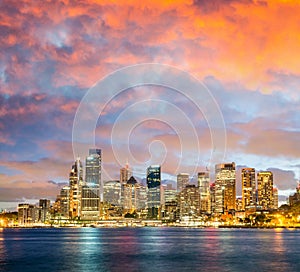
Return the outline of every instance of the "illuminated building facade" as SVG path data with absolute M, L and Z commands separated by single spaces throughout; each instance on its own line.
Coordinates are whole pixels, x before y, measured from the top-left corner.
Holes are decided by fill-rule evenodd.
M 132 173 L 129 167 L 129 165 L 130 164 L 126 163 L 126 166 L 120 169 L 120 183 L 122 184 L 126 184 L 129 179 L 132 175 Z
M 59 205 L 56 212 L 61 216 L 67 218 L 69 217 L 70 205 L 70 188 L 69 186 L 65 186 L 61 189 L 59 197 Z
M 194 185 L 187 185 L 178 195 L 178 203 L 180 218 L 185 217 L 183 216 L 188 216 L 193 218 L 199 216 L 201 212 L 200 211 L 200 197 L 199 188 Z
M 49 219 L 50 215 L 50 200 L 46 199 L 40 199 L 39 202 L 39 222 L 44 223 Z
M 142 184 L 137 183 L 135 186 L 137 200 L 136 205 L 136 209 L 139 211 L 143 210 L 147 208 L 147 187 L 142 185 Z
M 161 185 L 161 167 L 158 165 L 153 165 L 147 168 L 147 178 L 148 198 L 147 196 L 148 202 L 148 217 L 151 218 L 159 218 L 159 214 L 161 195 L 160 189 Z
M 217 164 L 215 167 L 215 213 L 222 213 L 227 212 L 231 210 L 235 210 L 236 198 L 236 174 L 235 163 L 234 162 L 230 163 Z
M 177 190 L 173 189 L 171 184 L 167 184 L 167 185 L 163 187 L 164 195 L 163 200 L 163 204 L 167 203 L 168 202 L 172 202 L 177 200 Z
M 114 181 L 108 181 L 104 183 L 104 192 L 103 199 L 104 197 L 104 202 L 117 206 L 121 206 L 121 185 L 119 181 Z
M 200 209 L 202 213 L 211 213 L 211 209 L 210 192 L 210 183 L 209 172 L 199 172 L 198 175 L 198 185 L 200 196 Z
M 268 171 L 264 171 L 257 173 L 257 185 L 258 205 L 259 207 L 264 210 L 269 210 L 274 208 L 273 187 L 273 176 L 272 172 Z
M 34 205 L 26 203 L 22 203 L 18 205 L 18 221 L 19 225 L 24 225 L 22 226 L 30 225 L 37 222 L 38 220 L 39 215 L 38 210 Z
M 213 184 L 210 184 L 210 199 L 211 213 L 215 213 L 216 212 L 215 209 L 216 205 L 215 196 L 215 183 L 211 183 Z
M 82 188 L 81 195 L 81 219 L 94 220 L 99 219 L 100 213 L 100 205 L 101 195 L 103 199 L 103 185 L 101 181 L 101 149 L 89 149 L 89 156 L 86 157 L 86 163 L 85 167 L 86 171 L 85 176 L 85 180 L 84 185 L 80 188 Z
M 137 182 L 136 180 L 132 175 L 128 180 L 126 184 L 122 184 L 122 191 L 123 195 L 122 197 L 123 201 L 122 205 L 124 210 L 131 213 L 137 209 L 137 203 L 138 199 L 137 196 L 137 192 L 136 188 Z
M 273 205 L 273 209 L 277 210 L 278 208 L 278 202 L 279 204 L 278 197 L 278 190 L 275 186 L 273 189 L 273 200 L 274 204 Z
M 244 168 L 241 170 L 242 186 L 242 210 L 244 210 L 252 208 L 256 206 L 256 186 L 255 173 L 255 169 L 253 168 Z
M 181 173 L 177 175 L 177 192 L 181 192 L 186 186 L 187 185 L 189 184 L 189 174 L 185 173 Z
M 82 166 L 81 162 L 79 158 L 77 158 L 70 172 L 69 177 L 69 183 L 70 187 L 69 196 L 69 218 L 73 219 L 75 218 L 79 218 L 81 213 L 81 188 L 83 184 L 82 167 Z

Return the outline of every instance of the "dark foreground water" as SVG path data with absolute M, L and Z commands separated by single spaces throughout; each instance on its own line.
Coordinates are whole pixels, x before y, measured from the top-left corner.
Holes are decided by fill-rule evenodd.
M 5 229 L 0 231 L 0 271 L 93 271 L 120 271 L 124 272 L 131 271 L 225 271 L 300 271 L 300 230 L 234 229 L 196 229 L 174 228 L 108 228 L 104 229 L 88 228 L 80 228 L 76 229 L 68 228 L 52 229 Z

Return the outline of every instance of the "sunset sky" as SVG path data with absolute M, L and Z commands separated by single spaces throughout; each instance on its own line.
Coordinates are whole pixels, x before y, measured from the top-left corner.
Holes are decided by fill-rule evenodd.
M 0 169 L 0 208 L 16 208 L 17 203 L 44 198 L 55 199 L 62 185 L 68 183 L 68 175 L 74 159 L 72 147 L 72 129 L 76 111 L 80 102 L 91 87 L 108 75 L 124 67 L 144 63 L 160 63 L 181 70 L 195 77 L 206 86 L 220 108 L 225 124 L 227 137 L 225 158 L 220 158 L 220 162 L 235 162 L 239 169 L 244 166 L 273 171 L 275 184 L 278 188 L 282 200 L 295 190 L 300 173 L 300 4 L 297 0 L 226 0 L 164 1 L 160 0 L 126 1 L 61 1 L 1 0 L 0 5 Z M 103 151 L 104 180 L 119 179 L 119 170 L 126 162 L 128 146 L 135 160 L 144 163 L 162 163 L 164 178 L 174 180 L 178 172 L 193 173 L 195 166 L 191 158 L 196 152 L 200 159 L 196 166 L 197 170 L 204 170 L 209 163 L 209 157 L 213 146 L 208 123 L 203 113 L 179 93 L 165 87 L 153 86 L 140 86 L 125 90 L 106 105 L 100 116 L 95 132 L 96 146 Z M 184 145 L 187 157 L 181 158 L 182 139 L 191 133 L 185 130 L 183 118 L 169 113 L 167 106 L 177 108 L 179 115 L 188 117 L 191 126 L 196 132 L 199 142 L 191 141 Z M 112 128 L 121 119 L 127 124 L 138 115 L 144 120 L 129 128 L 130 134 L 121 131 L 112 143 Z M 138 178 L 144 178 L 139 169 L 135 169 L 135 162 L 128 160 Z M 153 111 L 161 113 L 157 120 L 150 118 Z M 178 131 L 172 124 L 177 123 Z M 86 145 L 86 155 L 90 146 Z M 199 143 L 200 151 L 196 147 Z

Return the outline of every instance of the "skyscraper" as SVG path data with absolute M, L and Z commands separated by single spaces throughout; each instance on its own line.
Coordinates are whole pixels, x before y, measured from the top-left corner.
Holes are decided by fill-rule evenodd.
M 215 189 L 216 189 L 215 183 L 211 183 L 213 184 L 210 184 L 210 199 L 211 213 L 216 213 L 216 202 L 215 195 L 216 197 L 215 191 L 216 193 Z
M 257 173 L 257 185 L 258 205 L 264 210 L 269 210 L 274 208 L 273 188 L 273 173 L 269 171 L 264 171 Z
M 65 186 L 61 189 L 59 197 L 59 207 L 56 208 L 58 208 L 57 211 L 62 217 L 67 218 L 69 217 L 70 203 L 70 188 L 69 186 Z
M 70 188 L 69 195 L 69 218 L 79 218 L 81 214 L 81 188 L 83 184 L 83 177 L 82 166 L 81 162 L 79 158 L 77 158 L 75 162 L 72 166 L 72 168 L 69 175 L 69 184 Z
M 184 216 L 188 216 L 192 218 L 194 218 L 200 215 L 200 197 L 199 188 L 194 185 L 187 185 L 178 195 L 178 203 L 180 215 L 180 219 Z
M 217 164 L 215 167 L 215 179 L 216 177 L 215 186 L 215 213 L 221 213 L 226 212 L 231 210 L 235 210 L 236 196 L 236 176 L 235 163 L 234 162 L 230 163 Z
M 255 207 L 256 203 L 256 186 L 255 173 L 255 169 L 253 168 L 244 168 L 241 170 L 242 184 L 242 209 L 244 210 Z
M 120 171 L 120 183 L 122 184 L 126 184 L 129 179 L 132 175 L 132 173 L 129 167 L 129 165 L 130 164 L 126 163 L 125 167 L 121 168 Z
M 177 175 L 177 192 L 181 192 L 186 186 L 187 184 L 188 186 L 189 180 L 189 174 L 185 173 L 181 173 Z
M 147 168 L 147 174 L 148 200 L 148 216 L 151 218 L 158 218 L 159 216 L 160 202 L 160 198 L 161 174 L 161 167 L 158 165 L 152 165 Z
M 103 197 L 103 185 L 101 181 L 101 149 L 89 149 L 89 156 L 86 157 L 86 169 L 85 182 L 82 187 L 81 200 L 82 205 L 81 210 L 81 219 L 95 220 L 99 219 L 100 213 L 100 202 Z
M 50 215 L 50 200 L 46 199 L 40 199 L 39 202 L 39 221 L 43 223 L 45 223 L 48 219 L 48 218 Z
M 103 185 L 101 179 L 101 149 L 89 149 L 89 156 L 86 157 L 86 176 L 85 181 L 86 179 L 86 185 L 91 186 L 97 186 L 100 188 L 100 192 L 103 193 Z
M 210 193 L 210 189 L 209 172 L 199 172 L 198 175 L 198 185 L 200 196 L 200 211 L 204 213 L 209 213 L 211 212 Z
M 273 189 L 273 199 L 274 205 L 273 203 L 273 207 L 276 211 L 278 208 L 278 203 L 279 205 L 278 198 L 278 190 L 275 186 Z
M 104 201 L 110 204 L 117 206 L 121 206 L 121 185 L 119 181 L 106 181 L 104 185 L 104 196 L 103 194 Z
M 122 194 L 123 192 L 122 198 L 123 202 L 122 205 L 124 210 L 131 213 L 136 210 L 137 210 L 137 202 L 138 202 L 136 186 L 137 186 L 137 182 L 135 178 L 132 175 L 127 182 L 126 184 L 122 184 Z

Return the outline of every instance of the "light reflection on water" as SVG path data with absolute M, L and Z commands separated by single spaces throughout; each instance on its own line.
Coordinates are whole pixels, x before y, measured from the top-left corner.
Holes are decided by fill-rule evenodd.
M 125 271 L 220 271 L 300 271 L 299 249 L 300 237 L 300 231 L 260 229 L 196 229 L 174 228 L 111 228 L 107 229 L 87 228 L 62 228 L 60 229 L 6 229 L 0 233 L 0 271 L 7 271 Z

